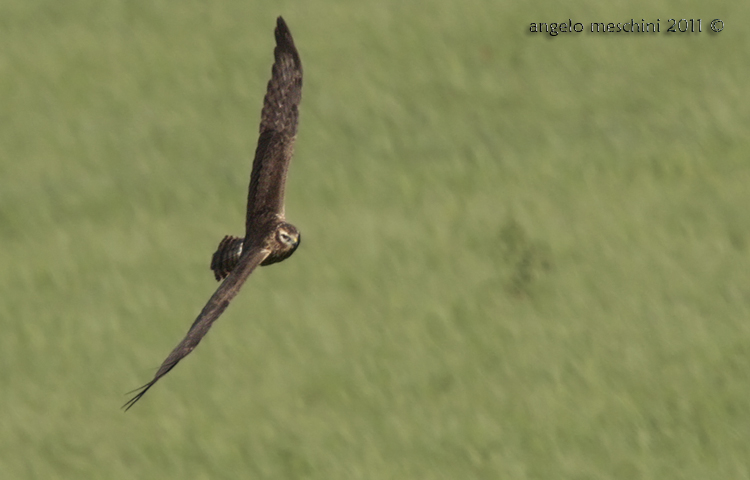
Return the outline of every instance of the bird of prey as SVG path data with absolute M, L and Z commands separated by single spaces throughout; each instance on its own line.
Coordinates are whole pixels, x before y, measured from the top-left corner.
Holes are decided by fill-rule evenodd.
M 259 265 L 264 266 L 282 261 L 292 255 L 300 244 L 300 234 L 296 228 L 285 220 L 284 199 L 285 182 L 290 161 L 292 157 L 298 122 L 298 106 L 301 100 L 302 78 L 302 65 L 290 32 L 282 17 L 278 17 L 275 32 L 276 44 L 271 78 L 268 84 L 261 115 L 260 134 L 253 163 L 248 195 L 245 238 L 225 236 L 212 258 L 211 267 L 217 280 L 224 280 L 202 310 L 182 341 L 176 346 L 160 367 L 151 381 L 132 392 L 139 392 L 122 407 L 127 411 L 161 378 L 194 349 L 237 294 L 248 277 Z

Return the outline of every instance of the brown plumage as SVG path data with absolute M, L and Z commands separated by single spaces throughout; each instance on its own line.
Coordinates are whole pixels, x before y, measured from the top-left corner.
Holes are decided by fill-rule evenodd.
M 237 294 L 248 276 L 260 265 L 268 265 L 287 259 L 300 244 L 300 235 L 296 228 L 285 221 L 284 202 L 284 188 L 289 164 L 292 157 L 298 122 L 298 106 L 301 99 L 302 77 L 302 66 L 290 32 L 282 17 L 278 17 L 275 32 L 276 44 L 271 79 L 268 84 L 261 115 L 260 134 L 253 164 L 248 195 L 245 238 L 225 236 L 212 258 L 211 267 L 217 280 L 224 279 L 191 326 L 185 337 L 173 350 L 160 367 L 151 381 L 137 389 L 138 393 L 122 406 L 127 411 L 161 378 L 194 349 Z
M 244 238 L 227 235 L 223 239 L 218 246 L 217 251 L 213 254 L 210 268 L 213 270 L 216 280 L 220 281 L 228 275 L 237 263 L 243 250 Z

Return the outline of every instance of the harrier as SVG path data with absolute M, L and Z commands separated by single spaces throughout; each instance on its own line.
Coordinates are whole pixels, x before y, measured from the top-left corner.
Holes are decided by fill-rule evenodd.
M 290 32 L 282 17 L 278 17 L 275 32 L 276 44 L 271 78 L 268 84 L 261 115 L 260 134 L 253 163 L 248 195 L 245 238 L 225 236 L 212 258 L 211 266 L 217 281 L 224 280 L 202 310 L 182 341 L 176 346 L 160 367 L 151 381 L 134 391 L 139 392 L 122 407 L 127 411 L 161 378 L 194 349 L 237 294 L 249 275 L 259 266 L 265 266 L 282 261 L 292 255 L 300 244 L 300 233 L 293 225 L 285 221 L 284 198 L 285 181 L 294 146 L 298 122 L 298 106 L 301 99 L 302 77 L 302 65 Z

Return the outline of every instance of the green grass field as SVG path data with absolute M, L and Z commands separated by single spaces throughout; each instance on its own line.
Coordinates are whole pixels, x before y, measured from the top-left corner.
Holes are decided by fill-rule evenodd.
M 750 479 L 750 43 L 747 2 L 642 1 L 614 9 L 598 2 L 388 1 L 370 4 L 315 1 L 266 6 L 252 1 L 4 1 L 0 8 L 0 474 L 8 479 L 238 479 Z M 291 28 L 306 70 L 300 130 L 287 188 L 287 217 L 302 231 L 303 243 L 291 260 L 256 272 L 199 348 L 125 414 L 126 392 L 146 382 L 184 334 L 217 285 L 207 265 L 222 235 L 243 233 L 246 192 L 266 82 L 270 75 L 275 17 L 281 13 Z M 531 22 L 566 22 L 569 18 L 582 23 L 661 19 L 661 34 L 530 34 Z M 702 34 L 665 34 L 669 17 L 703 18 Z M 708 22 L 718 16 L 727 25 L 721 34 L 709 33 Z

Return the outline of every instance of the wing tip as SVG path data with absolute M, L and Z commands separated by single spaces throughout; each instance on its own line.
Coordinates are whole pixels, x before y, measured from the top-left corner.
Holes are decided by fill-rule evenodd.
M 284 36 L 290 36 L 291 38 L 291 34 L 287 25 L 285 21 L 282 16 L 278 16 L 277 19 L 277 23 L 276 30 L 277 34 L 280 34 Z
M 126 412 L 142 398 L 145 394 L 154 384 L 156 379 L 146 384 L 131 391 L 125 394 L 128 395 L 135 392 L 141 390 L 135 396 L 122 405 L 121 409 L 122 409 Z
M 291 38 L 291 34 L 287 25 L 282 16 L 277 17 L 277 25 L 275 30 L 275 34 L 277 41 L 277 43 L 281 43 L 282 40 L 289 38 Z
M 277 47 L 279 47 L 283 50 L 290 50 L 293 54 L 295 58 L 295 63 L 299 64 L 298 56 L 292 35 L 287 25 L 282 16 L 277 17 L 277 25 L 275 31 L 275 35 Z

